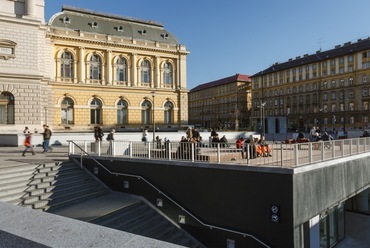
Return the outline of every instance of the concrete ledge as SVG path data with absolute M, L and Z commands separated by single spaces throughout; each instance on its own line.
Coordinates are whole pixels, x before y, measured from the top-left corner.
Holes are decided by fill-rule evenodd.
M 51 214 L 21 207 L 12 205 L 7 203 L 0 202 L 0 247 L 33 247 L 37 248 L 52 247 L 128 247 L 133 248 L 138 247 L 159 247 L 163 248 L 182 247 L 177 245 L 144 237 L 92 224 Z

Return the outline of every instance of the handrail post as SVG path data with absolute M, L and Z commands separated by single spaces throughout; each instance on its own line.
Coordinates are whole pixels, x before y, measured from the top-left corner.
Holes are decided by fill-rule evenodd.
M 280 159 L 281 167 L 283 167 L 283 143 L 280 143 Z
M 97 146 L 98 154 L 96 155 L 100 156 L 101 154 L 101 144 L 100 139 L 97 143 Z
M 221 160 L 220 143 L 217 143 L 217 163 L 220 164 Z
M 319 147 L 321 148 L 321 161 L 324 161 L 325 160 L 324 149 L 324 142 L 322 141 L 319 142 L 321 143 Z
M 195 160 L 195 146 L 193 142 L 191 144 L 191 159 L 193 163 Z
M 116 153 L 116 143 L 113 139 L 112 142 L 112 149 L 111 153 L 112 151 L 112 156 L 115 157 Z
M 298 146 L 297 144 L 293 144 L 294 153 L 293 151 L 294 160 L 292 161 L 294 161 L 294 165 L 297 166 L 298 166 L 298 156 L 299 158 L 298 150 Z
M 129 155 L 131 159 L 133 156 L 133 143 L 134 142 L 130 141 L 129 146 Z
M 349 152 L 350 150 L 349 155 L 352 155 L 352 148 L 353 150 L 352 145 L 352 140 L 350 140 L 349 147 Z
M 87 141 L 85 139 L 84 144 L 84 150 L 87 151 Z
M 165 147 L 169 150 L 165 152 L 168 152 L 168 159 L 171 160 L 171 155 L 172 147 L 172 143 L 171 142 L 167 142 L 167 147 Z
M 150 143 L 149 141 L 148 148 L 148 159 L 151 159 L 151 151 L 150 146 L 151 148 Z
M 330 140 L 331 144 L 330 147 L 332 150 L 332 159 L 335 159 L 335 143 L 333 139 L 331 142 Z
M 308 144 L 308 162 L 311 163 L 312 163 L 313 159 L 312 143 L 310 141 Z

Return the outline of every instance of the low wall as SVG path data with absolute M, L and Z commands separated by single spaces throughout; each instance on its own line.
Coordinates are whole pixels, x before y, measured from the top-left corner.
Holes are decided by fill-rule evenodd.
M 176 245 L 117 230 L 96 225 L 64 217 L 43 212 L 12 205 L 7 203 L 0 202 L 0 247 L 22 247 L 33 248 L 56 247 L 161 247 L 165 248 L 176 247 L 183 247 Z
M 94 133 L 85 133 L 63 132 L 54 132 L 51 138 L 50 145 L 61 145 L 65 146 L 68 145 L 68 140 L 72 140 L 76 142 L 81 141 L 94 141 Z M 7 133 L 0 134 L 0 146 L 23 146 L 24 137 L 25 137 L 23 133 L 15 133 L 13 134 Z M 142 137 L 142 132 L 116 132 L 114 135 L 115 140 L 136 141 L 140 141 Z M 171 141 L 180 141 L 182 136 L 186 136 L 185 131 L 181 131 L 177 132 L 156 132 L 154 136 L 159 136 L 163 141 L 165 137 Z M 229 142 L 235 143 L 236 139 L 240 136 L 245 137 L 249 137 L 250 133 L 246 132 L 218 132 L 219 136 L 221 137 L 225 135 Z M 33 135 L 32 142 L 33 146 L 41 146 L 43 139 L 41 133 L 37 133 Z M 208 137 L 210 136 L 210 132 L 199 132 L 205 142 L 208 142 Z M 152 141 L 153 133 L 149 133 L 148 139 Z M 103 138 L 104 142 L 108 134 L 106 132 Z

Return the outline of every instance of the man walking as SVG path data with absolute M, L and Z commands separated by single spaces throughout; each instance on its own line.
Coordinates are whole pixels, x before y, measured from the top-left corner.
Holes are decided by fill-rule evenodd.
M 52 151 L 54 150 L 49 146 L 50 142 L 50 137 L 51 139 L 52 134 L 51 130 L 50 130 L 48 125 L 44 124 L 43 126 L 44 130 L 43 137 L 43 153 L 48 151 L 50 149 Z

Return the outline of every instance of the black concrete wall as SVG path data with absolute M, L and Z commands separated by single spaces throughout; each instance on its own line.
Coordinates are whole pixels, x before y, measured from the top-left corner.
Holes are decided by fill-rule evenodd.
M 142 176 L 198 218 L 204 223 L 253 235 L 271 247 L 294 247 L 293 214 L 292 201 L 293 203 L 292 175 L 285 170 L 270 172 L 258 169 L 254 171 L 245 166 L 231 166 L 206 164 L 202 165 L 187 163 L 163 162 L 143 160 L 130 160 L 112 161 L 99 158 L 100 162 L 111 171 Z M 262 247 L 254 239 L 203 227 L 187 215 L 186 224 L 182 226 L 208 247 L 226 247 L 226 240 L 231 239 L 235 240 L 236 247 Z M 144 196 L 155 205 L 157 198 L 165 199 L 157 191 L 152 190 L 141 180 L 128 177 L 111 175 L 100 167 L 98 177 L 111 188 L 115 190 Z M 164 200 L 164 208 L 158 208 L 177 222 L 179 214 L 185 214 L 169 202 Z M 270 205 L 277 205 L 280 209 L 280 221 L 274 223 L 271 219 Z M 95 167 L 99 167 L 96 163 L 87 159 L 83 164 L 93 172 Z M 124 181 L 129 181 L 130 189 L 124 189 Z

